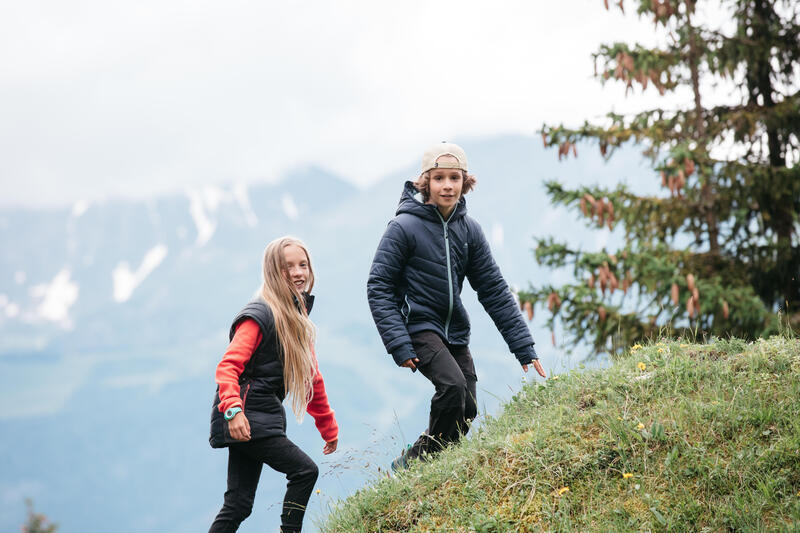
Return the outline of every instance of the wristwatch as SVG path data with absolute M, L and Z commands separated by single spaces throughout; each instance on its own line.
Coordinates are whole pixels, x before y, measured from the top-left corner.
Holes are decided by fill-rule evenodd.
M 228 421 L 232 420 L 235 416 L 237 414 L 243 410 L 239 407 L 234 407 L 227 409 L 224 414 L 224 418 Z

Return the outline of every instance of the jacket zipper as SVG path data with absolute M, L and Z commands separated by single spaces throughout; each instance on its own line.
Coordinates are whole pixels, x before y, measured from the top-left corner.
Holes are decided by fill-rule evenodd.
M 404 297 L 405 302 L 408 308 L 407 314 L 406 314 L 405 318 L 405 322 L 408 323 L 410 319 L 411 309 L 411 305 L 406 294 Z
M 448 312 L 444 330 L 445 336 L 445 340 L 449 343 L 449 327 L 453 309 L 453 292 L 451 266 L 451 262 L 449 241 L 448 222 L 455 210 L 455 208 L 446 222 L 437 208 L 435 210 L 443 225 L 447 265 L 448 289 L 449 301 L 448 308 Z

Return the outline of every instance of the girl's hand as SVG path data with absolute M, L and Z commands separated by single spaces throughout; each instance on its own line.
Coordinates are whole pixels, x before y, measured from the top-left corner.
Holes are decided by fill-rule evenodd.
M 251 437 L 249 422 L 242 411 L 235 415 L 233 419 L 228 422 L 231 436 L 235 439 L 241 441 L 249 441 Z
M 323 450 L 323 454 L 327 455 L 332 453 L 336 451 L 338 443 L 338 439 L 334 439 L 334 440 L 328 442 L 327 441 Z
M 403 367 L 409 368 L 414 372 L 416 371 L 416 367 L 415 363 L 419 363 L 419 359 L 415 357 L 407 360 L 400 365 Z
M 541 377 L 546 378 L 546 374 L 538 359 L 534 359 L 532 362 L 534 368 Z M 528 372 L 528 365 L 526 364 L 521 366 L 525 372 Z

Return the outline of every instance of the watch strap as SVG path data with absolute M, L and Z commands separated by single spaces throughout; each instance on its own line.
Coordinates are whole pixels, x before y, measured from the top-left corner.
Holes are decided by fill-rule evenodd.
M 224 414 L 224 418 L 228 421 L 232 420 L 239 412 L 242 412 L 242 408 L 237 406 L 237 407 L 228 408 L 225 412 Z

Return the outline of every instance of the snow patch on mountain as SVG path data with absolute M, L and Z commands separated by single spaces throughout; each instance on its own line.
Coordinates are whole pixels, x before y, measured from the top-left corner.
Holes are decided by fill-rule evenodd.
M 289 193 L 285 193 L 282 197 L 281 202 L 282 208 L 287 217 L 291 220 L 296 220 L 299 215 L 299 210 L 293 198 Z
M 190 201 L 190 213 L 197 229 L 196 245 L 201 246 L 207 244 L 216 231 L 218 223 L 218 214 L 223 204 L 234 204 L 240 209 L 246 225 L 251 228 L 257 226 L 258 220 L 250 202 L 246 186 L 242 184 L 236 184 L 229 191 L 218 187 L 210 186 L 197 190 L 188 190 L 187 194 Z
M 11 301 L 6 294 L 0 294 L 0 317 L 4 316 L 8 318 L 14 318 L 19 315 L 20 308 L 17 304 Z
M 127 262 L 122 261 L 116 266 L 112 272 L 113 286 L 113 297 L 114 301 L 122 303 L 128 301 L 136 288 L 153 272 L 164 259 L 168 252 L 168 247 L 162 244 L 158 244 L 149 250 L 146 254 L 139 267 L 135 272 L 131 270 Z
M 199 191 L 191 190 L 186 194 L 188 194 L 190 202 L 190 213 L 197 229 L 197 236 L 196 243 L 199 247 L 205 245 L 213 235 L 216 229 L 216 220 L 212 220 L 207 211 L 216 211 L 216 204 L 212 203 L 206 206 L 206 196 Z
M 89 202 L 85 200 L 79 200 L 73 204 L 71 213 L 74 218 L 78 218 L 84 214 L 85 214 L 89 207 Z
M 34 319 L 42 319 L 59 323 L 68 329 L 72 324 L 68 314 L 70 308 L 77 300 L 79 292 L 78 284 L 70 280 L 71 274 L 70 269 L 62 268 L 50 282 L 36 285 L 30 288 L 31 297 L 40 300 L 35 312 Z
M 241 209 L 248 227 L 255 227 L 258 223 L 258 219 L 251 205 L 247 191 L 246 185 L 240 183 L 235 185 L 232 192 L 235 199 Z

